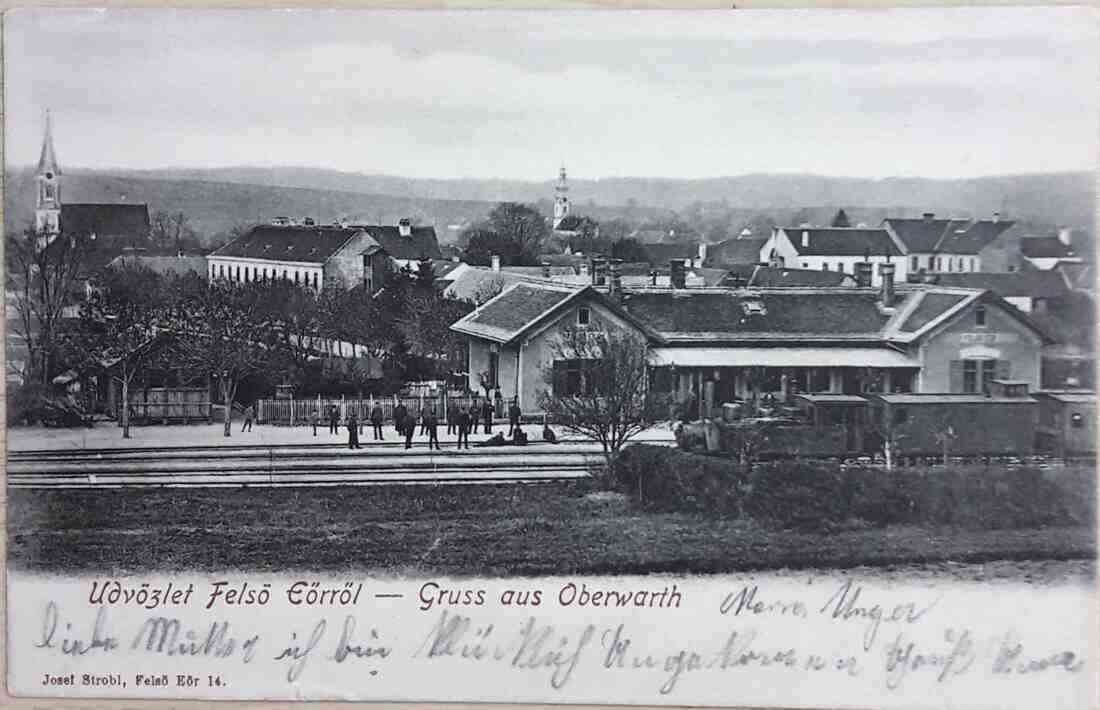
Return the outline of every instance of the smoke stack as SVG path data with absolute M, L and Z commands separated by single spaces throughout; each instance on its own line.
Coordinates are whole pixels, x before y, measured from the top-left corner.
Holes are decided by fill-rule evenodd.
M 670 286 L 675 289 L 682 289 L 686 288 L 686 260 L 682 259 L 672 259 L 670 262 Z
M 855 278 L 857 286 L 861 288 L 869 288 L 872 284 L 873 264 L 869 262 L 865 261 L 855 263 Z
M 880 273 L 882 278 L 881 289 L 881 304 L 883 308 L 893 308 L 895 292 L 894 276 L 895 272 L 895 264 L 888 262 L 880 264 Z
M 412 236 L 412 230 L 411 219 L 407 218 L 399 219 L 398 225 L 400 236 L 408 238 Z
M 698 254 L 696 266 L 701 268 L 704 264 L 706 258 L 707 252 L 707 245 L 705 242 L 701 242 L 698 247 Z
M 492 254 L 491 257 L 491 270 L 494 272 L 500 272 L 501 266 L 500 259 L 500 255 Z
M 618 260 L 611 260 L 608 264 L 608 292 L 610 297 L 614 299 L 619 299 L 621 295 L 621 277 L 619 271 Z
M 1066 227 L 1060 227 L 1058 231 L 1058 238 L 1061 243 L 1067 246 L 1072 246 L 1072 232 L 1070 228 Z
M 992 217 L 992 221 L 995 225 L 996 224 L 1000 222 L 1001 216 L 999 212 L 994 212 Z
M 922 216 L 924 222 L 931 222 L 934 220 L 935 214 L 934 212 L 925 212 Z
M 804 249 L 809 247 L 810 237 L 809 232 L 804 230 L 801 237 L 801 245 Z

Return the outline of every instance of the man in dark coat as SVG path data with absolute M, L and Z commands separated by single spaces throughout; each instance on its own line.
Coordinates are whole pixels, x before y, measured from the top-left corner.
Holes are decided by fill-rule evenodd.
M 329 434 L 339 434 L 339 417 L 340 419 L 339 408 L 334 404 L 329 407 L 328 417 L 329 421 Z
M 384 417 L 383 411 L 380 404 L 376 403 L 371 411 L 370 418 L 373 429 L 373 439 L 380 441 L 384 439 L 382 429 Z
M 482 418 L 484 421 L 484 434 L 491 434 L 492 420 L 494 412 L 494 408 L 487 397 L 482 406 L 481 412 Z
M 513 399 L 508 409 L 509 429 L 508 437 L 511 437 L 515 431 L 520 430 L 520 423 L 521 411 L 518 405 L 518 399 Z
M 399 403 L 395 408 L 393 414 L 395 428 L 399 436 L 403 436 L 405 432 L 405 420 L 407 416 L 407 409 L 403 403 Z
M 456 417 L 457 420 L 458 442 L 457 448 L 461 449 L 465 443 L 465 448 L 469 449 L 469 435 L 471 424 L 471 417 L 464 406 Z
M 457 429 L 457 409 L 453 406 L 448 406 L 446 410 L 447 433 L 448 435 L 455 434 Z
M 433 408 L 429 408 L 425 411 L 424 418 L 424 427 L 427 431 L 428 439 L 428 447 L 430 450 L 434 447 L 438 451 L 440 448 L 438 437 L 438 430 L 439 420 Z
M 410 416 L 406 416 L 403 421 L 403 432 L 405 439 L 405 449 L 411 449 L 413 437 L 414 437 L 416 429 L 416 422 L 414 417 Z
M 470 422 L 471 422 L 469 431 L 476 432 L 477 430 L 479 421 L 481 406 L 480 402 L 478 400 L 478 395 L 474 393 L 472 402 L 469 410 Z
M 361 448 L 359 442 L 358 436 L 359 432 L 359 423 L 354 410 L 349 414 L 346 425 L 348 433 L 348 441 L 349 449 L 357 449 Z

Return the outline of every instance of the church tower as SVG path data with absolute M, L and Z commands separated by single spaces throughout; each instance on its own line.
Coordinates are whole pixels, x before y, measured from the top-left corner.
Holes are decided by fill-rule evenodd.
M 60 232 L 61 193 L 60 175 L 61 170 L 55 155 L 52 134 L 52 123 L 50 115 L 47 110 L 44 137 L 36 174 L 36 197 L 35 228 L 39 234 L 55 235 Z
M 563 165 L 560 170 L 558 183 L 555 188 L 555 200 L 554 209 L 553 228 L 557 229 L 562 220 L 570 214 L 570 204 L 568 194 L 567 176 L 565 167 Z

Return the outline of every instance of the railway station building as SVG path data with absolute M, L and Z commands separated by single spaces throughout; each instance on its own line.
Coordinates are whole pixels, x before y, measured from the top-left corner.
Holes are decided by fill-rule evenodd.
M 839 288 L 620 288 L 613 279 L 607 289 L 528 282 L 514 284 L 451 327 L 468 339 L 470 389 L 479 389 L 480 373 L 486 372 L 505 400 L 517 398 L 523 412 L 538 413 L 539 391 L 548 390 L 547 369 L 567 369 L 576 363 L 554 363 L 554 335 L 567 328 L 632 330 L 647 342 L 651 386 L 697 408 L 699 416 L 710 416 L 724 403 L 752 400 L 769 394 L 784 401 L 798 394 L 947 393 L 985 393 L 993 379 L 1020 381 L 1032 391 L 1040 387 L 1040 351 L 1051 339 L 1025 314 L 989 290 L 894 284 L 887 266 L 885 282 L 879 287 Z M 576 378 L 550 378 L 567 388 Z

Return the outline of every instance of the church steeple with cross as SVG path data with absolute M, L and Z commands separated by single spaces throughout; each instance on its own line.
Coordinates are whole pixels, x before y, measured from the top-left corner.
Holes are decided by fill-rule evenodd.
M 554 209 L 553 228 L 557 229 L 562 220 L 570 214 L 570 204 L 568 194 L 569 186 L 568 188 L 566 168 L 563 165 L 560 169 L 558 182 L 555 188 L 555 200 Z
M 61 188 L 60 177 L 62 173 L 56 157 L 52 134 L 52 119 L 47 110 L 44 136 L 36 173 L 36 185 L 35 228 L 39 234 L 55 235 L 60 232 Z

